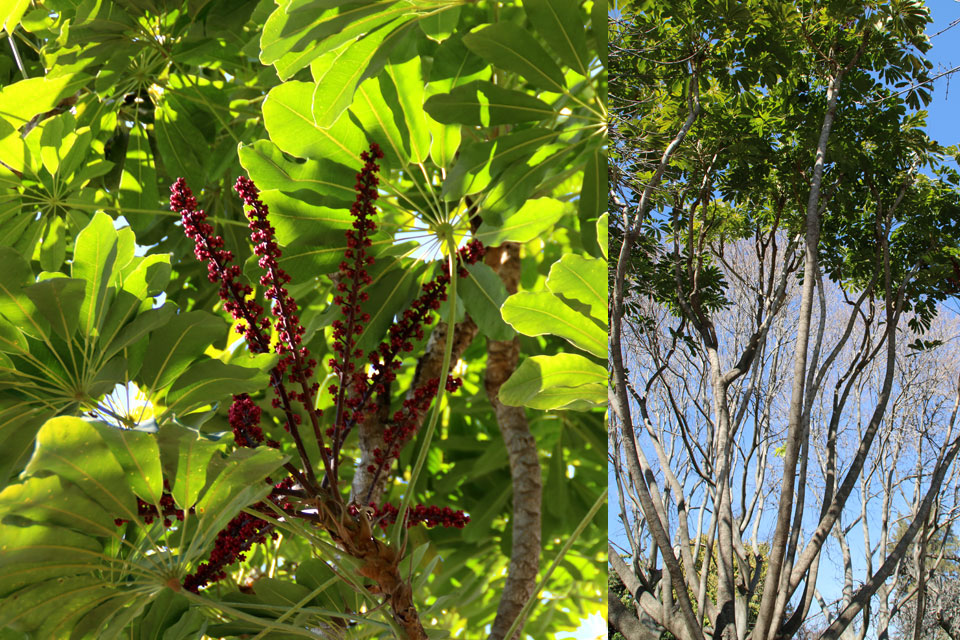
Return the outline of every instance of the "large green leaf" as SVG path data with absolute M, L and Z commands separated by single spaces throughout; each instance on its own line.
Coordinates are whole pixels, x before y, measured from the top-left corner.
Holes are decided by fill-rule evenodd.
M 500 224 L 484 222 L 480 227 L 475 235 L 480 240 L 487 246 L 495 246 L 507 241 L 524 243 L 541 236 L 555 224 L 563 215 L 568 205 L 560 201 L 548 198 L 538 198 L 527 201 L 520 209 L 504 217 Z
M 448 124 L 455 123 L 484 127 L 546 120 L 557 116 L 556 112 L 546 103 L 521 91 L 506 89 L 485 81 L 475 81 L 452 89 L 449 93 L 431 96 L 422 107 L 437 121 Z
M 263 103 L 263 121 L 272 141 L 283 150 L 296 156 L 317 160 L 326 159 L 348 166 L 355 166 L 361 152 L 366 146 L 366 139 L 361 129 L 348 117 L 340 117 L 330 128 L 323 128 L 313 121 L 313 84 L 304 82 L 291 81 L 272 88 Z
M 605 405 L 607 398 L 607 369 L 578 354 L 562 353 L 550 356 L 533 356 L 524 360 L 510 378 L 500 387 L 499 398 L 502 403 L 515 406 L 525 406 L 539 410 L 562 409 L 582 410 Z
M 262 63 L 274 65 L 280 78 L 285 80 L 320 56 L 365 33 L 369 33 L 400 16 L 412 11 L 407 3 L 387 0 L 353 6 L 349 4 L 334 8 L 328 3 L 290 3 L 277 9 L 266 21 L 261 36 L 260 59 Z
M 406 28 L 393 30 L 400 22 L 398 18 L 365 35 L 354 41 L 349 41 L 336 50 L 326 53 L 311 64 L 311 71 L 316 83 L 313 98 L 313 113 L 316 124 L 324 128 L 331 126 L 350 105 L 357 85 L 365 78 L 376 74 L 396 40 L 406 32 Z
M 573 345 L 601 358 L 607 358 L 607 337 L 605 329 L 598 323 L 579 313 L 563 302 L 558 296 L 548 292 L 521 292 L 508 297 L 502 308 L 503 319 L 519 332 L 530 336 L 553 334 L 562 337 Z
M 547 280 L 547 286 L 554 294 L 588 304 L 593 317 L 606 324 L 607 296 L 607 266 L 604 260 L 571 254 L 567 254 L 552 265 Z
M 147 351 L 150 355 L 139 372 L 138 379 L 143 382 L 143 387 L 153 393 L 160 391 L 174 382 L 216 338 L 220 337 L 227 331 L 223 320 L 205 311 L 193 311 L 179 314 L 168 323 L 152 333 Z
M 584 21 L 580 14 L 579 3 L 571 2 L 567 0 L 525 0 L 524 8 L 537 32 L 565 64 L 583 76 L 588 76 L 589 59 L 587 54 Z
M 34 284 L 23 290 L 47 321 L 54 332 L 64 340 L 70 341 L 80 321 L 85 300 L 85 288 L 89 284 L 86 280 L 73 278 L 52 278 Z
M 553 59 L 533 37 L 529 32 L 509 22 L 501 22 L 489 25 L 464 37 L 463 42 L 472 51 L 500 68 L 518 73 L 539 89 L 554 92 L 564 91 L 565 84 L 562 72 Z

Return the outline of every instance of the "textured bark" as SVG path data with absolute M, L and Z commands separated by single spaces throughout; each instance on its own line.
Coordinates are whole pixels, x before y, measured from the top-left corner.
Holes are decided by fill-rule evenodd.
M 608 589 L 608 623 L 628 640 L 659 640 L 660 634 L 646 627 L 639 619 L 637 615 L 625 606 L 613 592 Z
M 488 341 L 485 389 L 492 405 L 508 453 L 513 488 L 512 551 L 507 578 L 489 638 L 493 640 L 503 640 L 508 630 L 536 589 L 541 543 L 541 505 L 542 483 L 536 443 L 529 429 L 524 408 L 507 406 L 500 402 L 498 396 L 501 386 L 517 368 L 519 352 L 518 339 L 507 341 Z M 500 247 L 488 250 L 485 261 L 494 268 L 499 267 L 499 274 L 509 294 L 515 293 L 520 275 L 519 244 L 507 243 Z M 520 638 L 519 630 L 512 638 Z

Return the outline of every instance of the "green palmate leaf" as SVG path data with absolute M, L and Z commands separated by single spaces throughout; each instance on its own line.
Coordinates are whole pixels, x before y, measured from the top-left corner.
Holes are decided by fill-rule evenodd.
M 136 519 L 137 507 L 133 492 L 127 482 L 127 475 L 94 425 L 79 418 L 59 417 L 46 422 L 37 435 L 37 449 L 26 469 L 26 474 L 35 474 L 41 471 L 53 472 L 76 485 L 87 495 L 116 517 Z
M 35 307 L 23 291 L 23 287 L 27 284 L 33 282 L 33 275 L 28 262 L 15 250 L 10 247 L 0 246 L 0 273 L 5 274 L 0 280 L 0 315 L 4 316 L 10 324 L 32 337 L 38 338 L 43 334 L 33 317 L 35 313 Z
M 599 247 L 604 259 L 608 259 L 608 227 L 609 215 L 605 213 L 599 217 L 597 223 L 597 238 Z
M 23 15 L 30 4 L 29 0 L 13 0 L 5 5 L 0 11 L 0 23 L 7 32 L 11 38 L 15 29 L 19 24 Z
M 27 460 L 33 448 L 34 438 L 42 425 L 55 412 L 45 407 L 31 406 L 30 402 L 0 394 L 0 441 L 4 442 L 0 450 L 0 487 L 5 486 L 10 478 L 18 474 Z
M 350 118 L 341 117 L 328 129 L 315 124 L 312 112 L 313 98 L 313 85 L 305 82 L 291 81 L 272 88 L 263 103 L 263 121 L 272 141 L 283 150 L 296 156 L 317 160 L 326 159 L 348 166 L 354 166 L 361 152 L 367 145 L 363 132 Z
M 141 126 L 134 126 L 129 133 L 126 153 L 122 161 L 122 168 L 118 196 L 121 209 L 156 209 L 159 198 L 156 168 L 146 131 Z M 143 214 L 123 212 L 131 223 L 146 227 L 156 218 L 147 218 Z
M 82 232 L 78 235 L 71 270 L 71 276 L 86 281 L 86 293 L 80 311 L 80 328 L 85 336 L 95 336 L 98 332 L 104 315 L 107 289 L 111 276 L 117 250 L 117 234 L 113 226 L 113 221 L 106 213 L 98 212 Z
M 505 216 L 501 224 L 482 223 L 475 236 L 487 246 L 495 246 L 507 241 L 524 243 L 541 236 L 555 224 L 563 215 L 568 205 L 560 201 L 548 198 L 537 198 L 526 202 L 522 207 L 509 215 Z
M 252 393 L 269 387 L 269 376 L 257 369 L 225 364 L 218 360 L 207 360 L 191 365 L 189 370 L 178 378 L 168 393 L 164 394 L 164 403 L 170 413 L 181 415 L 188 413 L 192 410 L 228 397 L 232 394 Z
M 451 36 L 455 31 L 460 18 L 461 10 L 460 5 L 452 5 L 434 12 L 430 15 L 425 16 L 418 21 L 420 28 L 429 38 L 438 42 L 442 42 Z
M 207 482 L 207 475 L 211 457 L 223 444 L 203 437 L 197 432 L 174 424 L 168 424 L 159 432 L 158 437 L 161 443 L 161 452 L 164 456 L 163 465 L 167 476 L 173 478 L 171 494 L 179 508 L 186 510 L 195 504 Z
M 580 224 L 580 232 L 583 249 L 593 255 L 598 255 L 597 234 L 597 218 L 607 210 L 607 161 L 602 149 L 596 149 L 590 157 L 584 170 L 584 178 L 578 205 L 578 216 Z
M 186 177 L 196 180 L 204 175 L 203 170 L 204 160 L 209 152 L 206 139 L 202 132 L 193 124 L 188 116 L 188 112 L 176 97 L 168 95 L 158 108 L 158 115 L 154 127 L 157 145 L 167 172 L 171 178 Z
M 325 159 L 315 160 L 311 159 L 303 160 L 290 158 L 272 142 L 268 140 L 259 140 L 251 144 L 241 145 L 238 152 L 241 164 L 261 191 L 276 190 L 291 193 L 306 189 L 347 202 L 351 202 L 356 195 L 352 187 L 355 180 L 356 170 Z
M 61 216 L 54 216 L 48 219 L 47 227 L 44 233 L 40 248 L 40 264 L 42 269 L 46 271 L 58 271 L 66 256 L 66 224 Z
M 166 631 L 178 621 L 189 609 L 190 602 L 186 597 L 169 589 L 164 589 L 150 605 L 140 624 L 140 631 L 139 640 L 164 640 Z
M 369 138 L 379 144 L 384 153 L 383 163 L 387 166 L 401 167 L 415 161 L 411 148 L 411 141 L 405 125 L 397 91 L 389 75 L 382 73 L 375 78 L 370 78 L 358 86 L 351 112 L 358 120 Z
M 470 276 L 460 281 L 460 295 L 466 311 L 477 324 L 479 330 L 491 340 L 509 340 L 516 334 L 502 319 L 500 309 L 507 296 L 506 290 L 499 276 L 487 264 L 479 263 L 466 266 Z
M 548 104 L 524 92 L 506 89 L 485 81 L 475 81 L 455 88 L 448 93 L 431 96 L 422 106 L 431 117 L 440 122 L 449 124 L 456 123 L 483 127 L 545 120 L 555 117 L 556 113 Z
M 72 338 L 80 320 L 82 307 L 85 299 L 85 289 L 88 284 L 86 280 L 61 277 L 44 280 L 24 289 L 24 291 L 47 321 L 54 332 L 64 340 Z
M 140 498 L 154 505 L 158 505 L 163 491 L 163 482 L 159 449 L 156 438 L 151 434 L 133 430 L 121 430 L 96 424 L 99 435 L 106 442 L 112 453 L 125 472 L 128 484 Z
M 607 268 L 605 260 L 569 254 L 552 264 L 546 285 L 556 295 L 588 304 L 592 316 L 606 325 L 607 295 Z
M 302 237 L 305 231 L 313 235 L 330 235 L 330 241 L 336 242 L 334 236 L 343 237 L 345 230 L 351 227 L 353 219 L 349 211 L 350 203 L 333 200 L 310 191 L 302 191 L 287 193 L 275 190 L 261 191 L 261 199 L 270 208 L 271 222 L 277 231 L 277 242 L 287 245 Z
M 216 534 L 237 512 L 241 508 L 263 499 L 272 489 L 272 485 L 264 482 L 264 478 L 278 469 L 289 458 L 278 451 L 267 447 L 260 447 L 256 449 L 237 449 L 229 455 L 220 474 L 214 480 L 195 507 L 196 513 L 201 519 L 203 527 L 203 535 L 198 537 L 198 541 L 203 541 L 203 546 L 214 538 Z
M 558 409 L 569 409 L 582 410 L 605 405 L 607 398 L 607 369 L 578 354 L 561 353 L 551 356 L 533 356 L 524 360 L 514 373 L 501 387 L 499 398 L 502 403 L 514 406 L 525 406 L 539 410 Z
M 0 606 L 0 625 L 22 631 L 31 630 L 37 637 L 52 638 L 59 638 L 67 636 L 72 626 L 84 611 L 112 595 L 112 588 L 107 584 L 92 582 L 82 576 L 56 579 L 33 585 L 7 597 Z
M 401 115 L 407 129 L 410 162 L 415 164 L 424 162 L 431 150 L 431 133 L 425 113 L 422 106 L 424 101 L 424 82 L 421 76 L 421 61 L 417 56 L 403 63 L 387 65 L 383 73 L 391 79 L 397 94 L 395 112 Z
M 461 126 L 440 123 L 431 118 L 425 118 L 431 136 L 430 151 L 430 158 L 437 166 L 449 169 L 455 158 L 460 147 L 461 139 Z M 445 90 L 437 87 L 435 83 L 426 88 L 425 97 L 445 92 Z
M 601 358 L 606 358 L 606 331 L 602 325 L 568 306 L 557 296 L 552 293 L 542 292 L 522 292 L 508 297 L 502 308 L 503 319 L 519 332 L 531 336 L 553 334 L 563 338 L 575 346 Z
M 311 71 L 316 83 L 313 98 L 313 113 L 316 124 L 323 128 L 331 126 L 351 104 L 357 85 L 365 78 L 376 74 L 383 65 L 392 46 L 412 25 L 411 23 L 400 29 L 393 29 L 401 22 L 398 18 L 355 41 L 349 41 L 336 50 L 326 53 L 311 64 Z
M 356 347 L 366 352 L 371 351 L 386 337 L 387 331 L 395 316 L 400 315 L 417 293 L 418 283 L 426 267 L 422 262 L 413 268 L 404 268 L 399 261 L 377 276 L 367 290 L 370 298 L 360 306 L 362 311 L 370 314 L 370 320 L 365 325 L 361 334 L 356 339 Z
M 588 76 L 589 59 L 587 55 L 584 22 L 580 14 L 578 3 L 570 2 L 566 0 L 527 0 L 523 6 L 534 27 L 540 35 L 567 66 L 584 76 Z
M 500 68 L 517 73 L 538 88 L 553 92 L 561 92 L 566 87 L 562 72 L 551 56 L 545 51 L 529 32 L 509 22 L 502 22 L 489 25 L 464 37 L 463 42 L 470 50 Z
M 35 115 L 51 110 L 63 98 L 71 94 L 90 79 L 86 74 L 71 74 L 67 73 L 54 78 L 49 77 L 29 78 L 6 86 L 0 92 L 0 118 L 4 119 L 15 129 L 19 129 Z
M 345 5 L 334 8 L 317 4 L 292 3 L 288 6 L 278 8 L 267 20 L 262 30 L 260 57 L 261 63 L 274 65 L 281 79 L 285 80 L 320 56 L 365 33 L 369 33 L 400 16 L 412 13 L 409 4 L 388 0 L 384 2 L 355 5 Z
M 138 375 L 138 381 L 143 383 L 142 387 L 152 394 L 164 389 L 179 377 L 215 339 L 222 337 L 226 330 L 224 320 L 205 311 L 193 311 L 178 314 L 167 324 L 152 333 L 147 351 L 151 355 L 144 363 Z
M 532 128 L 509 133 L 486 142 L 463 144 L 455 163 L 445 178 L 442 190 L 443 196 L 460 197 L 464 195 L 478 193 L 485 189 L 502 173 L 510 166 L 527 161 L 542 147 L 556 140 L 558 133 L 549 129 L 541 128 Z
M 44 522 L 89 535 L 98 536 L 110 535 L 115 529 L 114 516 L 76 487 L 65 485 L 58 475 L 27 478 L 23 483 L 9 486 L 0 495 L 0 513 L 13 514 L 37 522 Z
M 608 43 L 607 28 L 608 22 L 607 11 L 608 3 L 604 0 L 594 0 L 591 12 L 591 27 L 595 46 L 604 68 L 608 68 Z

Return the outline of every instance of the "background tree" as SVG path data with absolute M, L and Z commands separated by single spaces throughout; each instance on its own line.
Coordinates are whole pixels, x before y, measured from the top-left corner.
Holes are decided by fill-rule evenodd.
M 925 26 L 930 17 L 921 3 L 800 4 L 739 3 L 735 8 L 679 3 L 646 3 L 641 11 L 628 4 L 612 29 L 611 93 L 613 244 L 619 253 L 612 276 L 611 326 L 614 414 L 611 458 L 620 457 L 621 510 L 630 562 L 613 566 L 645 612 L 678 638 L 731 637 L 768 640 L 795 635 L 811 612 L 820 565 L 832 531 L 846 537 L 858 490 L 869 501 L 871 461 L 884 450 L 900 361 L 909 349 L 934 349 L 939 342 L 924 338 L 942 300 L 953 293 L 952 264 L 957 248 L 957 174 L 941 163 L 946 150 L 924 135 L 922 105 L 928 98 Z M 862 615 L 861 630 L 869 621 L 869 603 L 896 569 L 937 502 L 960 443 L 949 411 L 937 415 L 944 429 L 926 430 L 925 473 L 917 476 L 915 508 L 909 509 L 905 534 L 892 550 L 885 545 L 820 636 L 834 639 Z M 756 625 L 748 629 L 748 602 L 754 592 L 744 571 L 759 542 L 769 543 L 769 560 Z M 693 570 L 696 547 L 704 537 L 718 550 L 717 596 L 707 597 L 707 573 Z M 935 390 L 937 404 L 952 406 L 957 388 L 950 383 Z M 898 82 L 913 89 L 896 94 L 890 87 Z M 819 447 L 824 468 L 815 469 Z
M 3 4 L 4 50 L 0 62 L 0 378 L 0 540 L 1 637 L 403 637 L 540 637 L 571 628 L 600 607 L 604 529 L 593 520 L 605 501 L 601 433 L 606 392 L 606 301 L 603 292 L 606 8 L 602 3 L 320 2 L 147 1 L 79 3 L 54 0 Z M 338 298 L 351 275 L 354 186 L 370 142 L 381 150 L 376 201 L 375 231 L 367 251 L 375 260 L 354 314 L 363 321 L 354 346 L 369 354 L 446 273 L 449 301 L 424 306 L 430 328 L 397 338 L 396 371 L 364 420 L 341 421 L 345 401 L 328 388 L 350 384 L 335 322 L 346 307 Z M 234 312 L 247 302 L 221 298 L 208 276 L 263 298 L 280 270 L 290 275 L 297 322 L 283 304 L 262 343 L 290 343 L 290 326 L 303 325 L 302 344 L 313 356 L 318 387 L 300 408 L 269 406 L 282 375 L 277 356 L 242 345 Z M 337 517 L 378 550 L 395 580 L 387 587 L 371 577 L 370 559 L 308 520 L 331 503 L 353 509 Z M 389 508 L 412 509 L 419 503 L 466 511 L 471 521 L 464 529 L 389 526 Z M 383 465 L 384 446 L 406 410 L 404 433 L 415 437 L 391 465 Z M 327 427 L 348 437 L 337 445 L 343 466 L 333 474 L 323 442 Z M 456 266 L 458 250 L 474 239 L 487 246 L 485 262 Z M 239 273 L 209 266 L 220 250 L 229 250 Z M 439 396 L 428 412 L 420 394 L 434 378 Z M 260 280 L 265 251 L 279 260 L 267 282 Z M 169 186 L 183 177 L 198 203 L 179 185 L 171 212 Z M 445 390 L 446 371 L 463 381 L 460 393 Z M 293 517 L 286 504 L 314 500 Z M 208 587 L 186 579 L 212 573 Z M 298 419 L 312 436 L 297 440 Z

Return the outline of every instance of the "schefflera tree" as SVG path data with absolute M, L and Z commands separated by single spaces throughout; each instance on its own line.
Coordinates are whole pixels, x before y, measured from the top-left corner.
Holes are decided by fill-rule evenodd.
M 10 498 L 2 518 L 10 537 L 2 623 L 42 636 L 103 637 L 129 632 L 181 637 L 253 635 L 404 637 L 383 592 L 328 535 L 277 513 L 303 485 L 275 487 L 292 469 L 311 482 L 282 407 L 271 408 L 274 357 L 224 338 L 230 313 L 194 249 L 157 196 L 183 175 L 242 272 L 234 281 L 252 286 L 262 305 L 261 269 L 242 232 L 248 223 L 231 192 L 232 176 L 243 170 L 256 185 L 276 233 L 278 267 L 293 277 L 286 287 L 298 304 L 302 343 L 313 353 L 323 438 L 336 417 L 334 321 L 344 316 L 336 297 L 347 249 L 358 156 L 374 140 L 382 150 L 377 220 L 367 253 L 373 257 L 355 347 L 369 354 L 430 283 L 449 271 L 453 245 L 478 238 L 488 248 L 483 260 L 452 273 L 450 300 L 429 312 L 439 320 L 413 344 L 375 415 L 353 426 L 343 443 L 339 490 L 357 522 L 401 501 L 469 512 L 465 528 L 398 527 L 379 537 L 401 556 L 402 575 L 428 634 L 502 638 L 570 630 L 599 608 L 605 528 L 593 518 L 603 504 L 602 408 L 606 400 L 604 284 L 605 7 L 603 3 L 305 3 L 155 2 L 141 0 L 33 10 L 8 16 L 29 78 L 4 91 L 0 177 L 18 193 L 15 220 L 28 224 L 40 200 L 46 231 L 17 239 L 18 271 L 2 314 L 13 365 L 5 363 L 0 427 L 20 448 L 0 453 Z M 49 341 L 26 320 L 95 297 L 107 315 L 126 282 L 134 236 L 100 211 L 124 215 L 150 253 L 172 254 L 172 277 L 150 267 L 149 296 L 164 291 L 165 303 L 139 297 L 123 344 L 101 357 L 107 335 L 94 322 Z M 385 474 L 389 435 L 412 428 L 393 419 L 441 369 L 446 352 L 467 393 L 444 394 L 432 441 L 422 427 Z M 321 488 L 326 469 L 309 412 L 293 397 L 307 436 L 302 443 Z M 132 379 L 150 406 L 124 413 L 104 391 Z M 236 547 L 272 516 L 278 539 Z M 34 288 L 41 268 L 83 281 Z M 70 293 L 33 310 L 29 295 Z M 91 410 L 115 427 L 75 419 Z M 249 557 L 235 566 L 222 563 L 238 550 Z M 89 458 L 69 453 L 74 447 L 96 453 Z M 41 499 L 57 509 L 28 509 Z M 25 26 L 36 49 L 22 46 Z M 59 174 L 54 160 L 70 155 Z M 21 370 L 36 377 L 19 385 Z M 66 208 L 68 227 L 55 221 Z M 199 583 L 224 571 L 228 578 Z
M 869 460 L 883 444 L 897 359 L 904 354 L 908 332 L 923 332 L 943 300 L 956 292 L 953 270 L 960 240 L 958 176 L 942 159 L 956 150 L 940 146 L 925 134 L 922 107 L 929 98 L 926 28 L 930 15 L 921 2 L 804 4 L 745 3 L 716 12 L 700 4 L 664 3 L 626 14 L 618 27 L 617 58 L 611 65 L 616 263 L 612 264 L 611 360 L 615 424 L 611 455 L 617 463 L 624 549 L 610 546 L 610 563 L 633 597 L 634 612 L 609 595 L 617 627 L 626 638 L 642 637 L 649 619 L 681 639 L 792 637 L 815 611 L 818 571 L 832 531 L 847 518 Z M 935 441 L 935 458 L 900 543 L 875 558 L 821 636 L 831 639 L 869 618 L 871 598 L 893 573 L 936 502 L 960 442 L 952 435 Z M 858 431 L 851 394 L 870 381 L 869 364 L 879 367 Z M 828 310 L 826 281 L 839 284 L 847 296 L 840 322 Z M 694 562 L 703 546 L 717 552 L 716 579 Z M 762 570 L 751 568 L 762 543 L 769 544 Z M 822 477 L 814 456 L 825 451 Z M 852 439 L 849 454 L 842 447 L 843 434 Z M 747 606 L 759 595 L 756 611 Z

